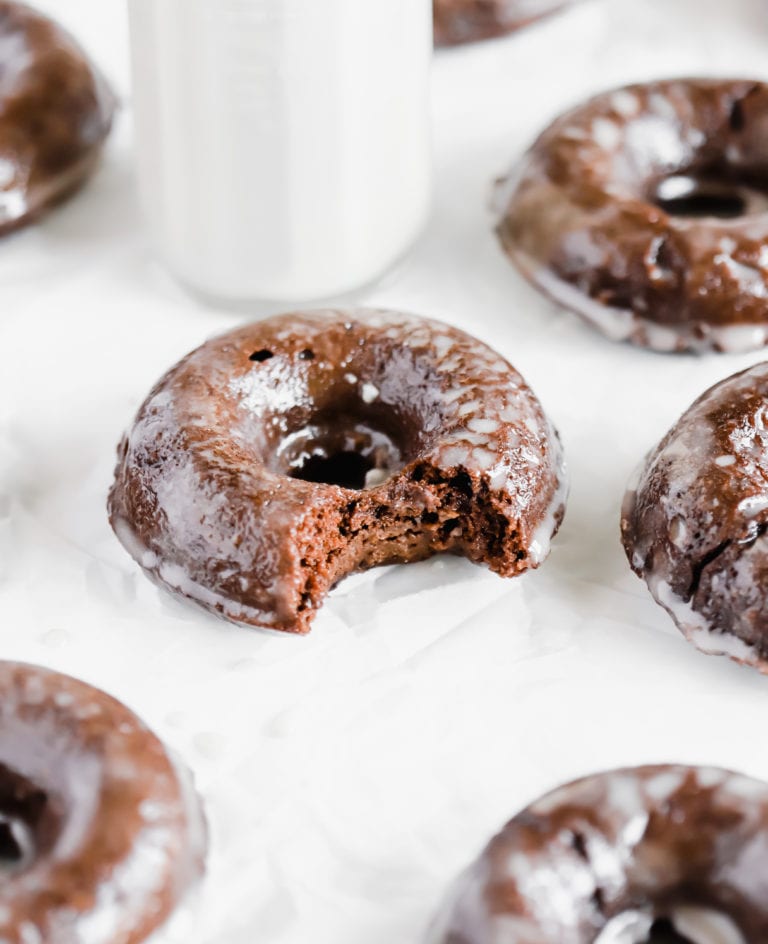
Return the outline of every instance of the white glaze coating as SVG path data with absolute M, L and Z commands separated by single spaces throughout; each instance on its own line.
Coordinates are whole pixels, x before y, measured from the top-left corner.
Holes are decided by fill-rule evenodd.
M 17 944 L 37 939 L 52 944 L 138 944 L 171 915 L 176 905 L 200 880 L 208 830 L 188 770 L 169 754 L 138 718 L 119 703 L 82 682 L 33 666 L 4 662 L 0 664 L 0 763 L 44 792 L 52 813 L 61 820 L 50 848 L 38 853 L 28 867 L 5 877 L 0 887 L 0 939 Z
M 702 353 L 714 350 L 728 354 L 738 354 L 760 349 L 768 344 L 768 325 L 743 324 L 713 325 L 698 323 L 692 326 L 667 327 L 659 324 L 630 309 L 621 309 L 597 302 L 570 284 L 556 277 L 549 269 L 539 266 L 523 254 L 519 253 L 514 256 L 519 269 L 546 295 L 557 304 L 578 314 L 612 341 L 635 343 L 661 353 L 673 353 L 687 351 Z
M 627 341 L 662 352 L 713 350 L 732 353 L 763 347 L 768 341 L 765 301 L 768 296 L 768 268 L 764 247 L 768 224 L 768 201 L 759 188 L 736 183 L 759 159 L 765 148 L 756 105 L 768 97 L 768 86 L 744 80 L 705 81 L 692 79 L 655 82 L 622 88 L 595 97 L 555 120 L 497 188 L 497 230 L 504 249 L 523 274 L 551 299 L 582 316 L 612 340 Z M 720 152 L 730 168 L 720 185 L 724 193 L 740 199 L 742 211 L 731 220 L 672 211 L 671 202 L 698 193 L 693 180 L 712 178 L 711 155 Z M 731 120 L 748 99 L 752 109 L 742 128 Z M 657 197 L 651 191 L 661 181 Z
M 309 514 L 330 515 L 363 499 L 398 508 L 400 489 L 407 488 L 408 503 L 432 501 L 418 483 L 425 467 L 448 483 L 465 479 L 477 502 L 488 502 L 516 548 L 514 559 L 489 562 L 507 576 L 543 562 L 564 511 L 567 486 L 560 440 L 528 385 L 504 358 L 471 336 L 435 321 L 381 310 L 324 311 L 280 316 L 211 341 L 173 368 L 149 396 L 124 442 L 110 507 L 115 532 L 131 555 L 162 584 L 233 620 L 277 628 L 289 628 L 288 602 L 298 594 L 297 562 L 306 557 L 297 544 L 296 529 Z M 418 441 L 406 457 L 374 428 L 366 434 L 390 454 L 386 469 L 372 469 L 361 492 L 305 483 L 289 476 L 279 464 L 305 440 L 315 421 L 315 397 L 349 398 L 350 388 L 359 399 L 358 409 L 386 410 L 392 417 L 411 416 Z M 139 505 L 149 496 L 162 515 L 160 531 L 147 537 L 155 511 L 128 507 L 138 494 Z M 336 370 L 342 387 L 318 394 Z M 263 362 L 253 362 L 250 351 L 269 350 Z M 287 417 L 303 416 L 296 429 L 286 427 Z M 294 350 L 314 352 L 304 361 Z M 458 518 L 454 537 L 464 533 Z M 344 448 L 355 451 L 351 439 Z
M 513 819 L 455 885 L 427 940 L 434 944 L 645 944 L 655 918 L 665 917 L 695 944 L 742 944 L 756 939 L 768 919 L 751 877 L 762 869 L 766 860 L 765 833 L 768 810 L 768 784 L 720 769 L 662 766 L 620 770 L 587 778 L 560 788 L 538 801 Z M 695 879 L 698 894 L 717 894 L 721 882 L 727 883 L 734 909 L 734 917 L 716 908 L 693 907 L 686 901 L 674 902 L 675 889 L 685 885 L 687 873 L 710 861 L 709 874 Z M 700 832 L 701 824 L 721 823 L 704 837 Z M 750 925 L 748 931 L 739 928 L 735 915 Z
M 23 3 L 5 3 L 0 22 L 0 123 L 2 127 L 0 165 L 0 235 L 25 224 L 78 189 L 95 169 L 104 142 L 111 128 L 115 99 L 104 78 L 71 36 L 55 22 Z M 33 110 L 37 120 L 33 129 L 25 114 Z M 62 113 L 67 117 L 65 125 L 59 123 Z
M 705 653 L 722 654 L 765 671 L 762 576 L 767 552 L 762 535 L 768 519 L 768 495 L 766 491 L 766 448 L 768 444 L 768 363 L 761 363 L 719 383 L 705 393 L 688 410 L 647 459 L 625 496 L 622 521 L 625 548 L 633 569 L 644 578 L 654 598 L 668 611 L 686 637 Z
M 615 77 L 646 74 L 651 34 L 655 71 L 729 70 L 737 57 L 756 75 L 764 65 L 766 10 L 753 0 L 724 5 L 706 0 L 649 0 L 648 4 L 587 0 L 579 9 L 499 44 L 437 56 L 435 121 L 441 172 L 440 216 L 408 265 L 370 297 L 449 317 L 466 330 L 479 332 L 521 369 L 563 432 L 574 480 L 568 514 L 551 560 L 532 580 L 501 581 L 454 559 L 368 573 L 340 586 L 317 620 L 314 640 L 302 641 L 232 631 L 154 588 L 105 528 L 102 499 L 110 480 L 115 442 L 156 375 L 202 339 L 226 329 L 232 317 L 183 303 L 148 261 L 126 186 L 134 145 L 129 114 L 124 115 L 96 186 L 46 226 L 3 244 L 2 335 L 6 357 L 0 401 L 0 490 L 11 503 L 0 530 L 3 651 L 80 671 L 107 688 L 116 688 L 158 726 L 170 712 L 187 718 L 170 732 L 200 775 L 215 818 L 248 809 L 256 814 L 220 839 L 223 865 L 211 884 L 202 944 L 253 944 L 253 927 L 259 927 L 259 944 L 418 941 L 432 904 L 495 826 L 546 785 L 595 767 L 657 756 L 730 762 L 768 776 L 753 739 L 735 735 L 749 716 L 757 726 L 768 703 L 761 680 L 687 651 L 669 619 L 617 557 L 616 522 L 606 517 L 619 498 L 629 468 L 671 423 L 670 398 L 691 399 L 712 380 L 741 366 L 711 358 L 677 363 L 609 345 L 567 313 L 557 314 L 509 270 L 480 233 L 481 175 L 495 171 L 548 112 Z M 71 23 L 123 88 L 122 0 L 39 0 Z M 214 762 L 191 742 L 197 730 L 216 731 L 228 750 Z M 712 41 L 692 42 L 685 23 L 696 22 Z M 535 87 L 540 95 L 515 95 L 514 116 L 506 106 L 512 89 Z M 234 770 L 238 775 L 213 778 L 216 767 Z M 93 355 L 100 340 L 113 356 Z M 248 870 L 238 851 L 251 848 Z

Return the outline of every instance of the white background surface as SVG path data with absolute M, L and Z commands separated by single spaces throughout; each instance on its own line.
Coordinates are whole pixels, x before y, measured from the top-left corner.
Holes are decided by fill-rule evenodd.
M 126 102 L 101 172 L 86 192 L 43 224 L 0 244 L 0 653 L 83 676 L 126 701 L 178 750 L 195 771 L 212 823 L 214 845 L 198 923 L 202 944 L 384 944 L 417 942 L 448 882 L 505 819 L 533 797 L 567 778 L 610 766 L 667 760 L 721 764 L 768 778 L 762 735 L 768 722 L 768 678 L 692 650 L 629 570 L 618 540 L 619 504 L 631 470 L 695 396 L 716 380 L 761 359 L 761 355 L 696 359 L 655 355 L 610 343 L 540 298 L 522 282 L 497 249 L 485 208 L 489 181 L 507 167 L 551 116 L 587 93 L 626 81 L 688 73 L 768 77 L 768 9 L 758 0 L 594 0 L 511 39 L 438 55 L 433 80 L 438 183 L 433 221 L 407 264 L 363 300 L 433 315 L 469 329 L 501 350 L 528 378 L 563 435 L 573 481 L 566 521 L 548 562 L 537 572 L 508 583 L 453 558 L 356 577 L 334 592 L 306 640 L 230 627 L 177 602 L 148 583 L 111 536 L 104 510 L 116 442 L 153 381 L 185 352 L 239 319 L 197 306 L 155 267 L 145 244 L 134 195 L 125 24 L 120 0 L 49 0 L 43 5 L 70 26 L 104 66 Z

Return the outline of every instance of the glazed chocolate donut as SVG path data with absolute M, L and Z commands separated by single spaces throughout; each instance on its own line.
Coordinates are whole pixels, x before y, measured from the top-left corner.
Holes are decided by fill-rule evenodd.
M 187 774 L 176 765 L 158 739 L 124 706 L 95 688 L 58 673 L 20 663 L 0 662 L 0 939 L 6 944 L 138 944 L 165 923 L 180 900 L 201 876 L 206 840 L 204 820 Z
M 434 27 L 436 44 L 442 46 L 473 42 L 505 35 L 542 18 L 575 0 L 434 0 Z
M 283 315 L 244 327 L 205 344 L 174 367 L 152 390 L 120 447 L 116 475 L 109 501 L 110 520 L 120 541 L 150 576 L 170 589 L 233 621 L 303 634 L 328 590 L 347 574 L 383 564 L 417 561 L 444 550 L 461 554 L 509 577 L 542 563 L 564 511 L 564 479 L 559 441 L 537 400 L 518 373 L 500 356 L 467 334 L 437 322 L 385 311 L 327 311 Z
M 768 363 L 762 363 L 719 383 L 702 395 L 686 412 L 646 460 L 636 484 L 626 493 L 621 524 L 624 547 L 633 570 L 645 580 L 654 598 L 668 611 L 685 636 L 704 652 L 727 655 L 768 672 L 768 545 L 765 536 L 768 526 L 768 434 L 765 427 L 768 414 Z
M 107 84 L 73 39 L 54 22 L 24 4 L 0 0 L 0 235 L 26 224 L 79 189 L 94 169 L 111 126 L 115 103 Z
M 766 345 L 768 334 L 768 85 L 750 80 L 675 80 L 632 86 L 601 95 L 555 120 L 498 189 L 500 220 L 497 231 L 504 249 L 523 274 L 552 299 L 581 315 L 609 337 L 664 351 L 745 351 Z
M 768 940 L 768 912 L 765 872 L 768 867 L 768 784 L 723 770 L 677 766 L 650 766 L 590 776 L 554 791 L 518 814 L 491 842 L 474 865 L 460 878 L 430 937 L 431 944 L 677 944 L 742 944 Z

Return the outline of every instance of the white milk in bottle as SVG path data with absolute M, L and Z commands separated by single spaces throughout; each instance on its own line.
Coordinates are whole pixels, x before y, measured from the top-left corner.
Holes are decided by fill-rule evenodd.
M 431 0 L 130 0 L 137 149 L 143 202 L 155 249 L 176 277 L 208 298 L 232 302 L 256 300 L 307 301 L 349 292 L 376 279 L 405 254 L 423 227 L 429 210 L 431 166 L 427 85 L 432 51 Z

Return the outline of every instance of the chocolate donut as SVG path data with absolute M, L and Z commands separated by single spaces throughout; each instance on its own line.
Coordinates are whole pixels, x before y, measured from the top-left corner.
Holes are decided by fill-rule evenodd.
M 654 597 L 670 614 L 687 639 L 705 652 L 726 655 L 768 673 L 768 546 L 765 535 L 768 530 L 768 433 L 765 428 L 768 411 L 768 363 L 762 363 L 720 382 L 701 396 L 682 416 L 644 463 L 637 481 L 625 496 L 621 525 L 624 546 L 633 570 L 645 580 Z
M 26 224 L 79 189 L 94 169 L 111 126 L 115 102 L 107 84 L 71 36 L 51 20 L 24 4 L 0 0 L 0 235 Z
M 720 769 L 677 766 L 650 766 L 589 776 L 552 792 L 522 811 L 493 839 L 474 865 L 462 876 L 430 936 L 431 944 L 698 944 L 741 944 L 768 940 L 768 913 L 765 872 L 768 867 L 768 784 Z
M 6 944 L 137 944 L 161 927 L 184 895 L 201 875 L 206 833 L 202 814 L 187 774 L 176 765 L 158 739 L 123 705 L 89 685 L 52 671 L 20 663 L 0 662 L 0 939 Z
M 556 119 L 498 188 L 498 235 L 505 252 L 527 278 L 552 299 L 579 314 L 613 340 L 628 341 L 660 351 L 745 351 L 766 345 L 768 333 L 768 85 L 750 80 L 706 80 L 690 79 L 636 85 L 603 94 Z
M 509 577 L 542 563 L 564 511 L 564 479 L 559 441 L 534 395 L 517 372 L 499 355 L 467 334 L 437 322 L 385 311 L 327 311 L 283 315 L 241 328 L 203 345 L 170 370 L 151 392 L 119 449 L 116 477 L 109 500 L 110 519 L 117 536 L 146 573 L 166 587 L 235 622 L 304 633 L 328 590 L 347 574 L 383 564 L 414 561 L 445 551 L 461 554 Z
M 538 20 L 563 7 L 574 0 L 433 0 L 435 43 L 441 46 L 473 42 L 505 35 Z

